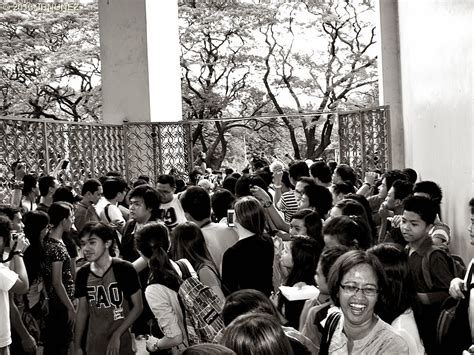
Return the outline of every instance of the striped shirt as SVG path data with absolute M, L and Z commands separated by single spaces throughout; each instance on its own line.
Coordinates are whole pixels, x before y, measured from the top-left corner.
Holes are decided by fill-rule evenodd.
M 280 199 L 276 206 L 280 211 L 284 213 L 285 222 L 290 223 L 292 216 L 296 213 L 298 209 L 298 205 L 295 194 L 293 190 L 291 190 L 282 194 Z

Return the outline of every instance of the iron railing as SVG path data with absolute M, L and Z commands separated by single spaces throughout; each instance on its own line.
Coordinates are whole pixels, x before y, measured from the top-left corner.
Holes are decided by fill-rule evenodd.
M 228 144 L 226 156 L 220 156 L 220 166 L 244 163 L 244 155 L 254 150 L 267 151 L 268 156 L 292 154 L 289 134 L 281 116 L 231 119 L 221 119 L 217 122 L 185 121 L 170 123 L 139 123 L 125 122 L 121 125 L 70 122 L 21 118 L 0 118 L 0 201 L 6 202 L 9 198 L 9 183 L 14 175 L 9 166 L 18 159 L 25 161 L 29 171 L 39 175 L 51 173 L 63 157 L 70 161 L 69 168 L 61 173 L 60 178 L 69 182 L 79 193 L 82 182 L 87 178 L 100 176 L 109 171 L 123 172 L 128 181 L 134 181 L 140 174 L 148 175 L 154 184 L 158 175 L 172 171 L 184 178 L 193 167 L 193 158 L 202 148 L 202 139 L 193 143 L 193 135 L 200 124 L 203 139 L 209 139 L 203 144 L 209 149 L 219 136 L 215 126 L 228 125 L 226 133 L 220 136 Z M 353 166 L 362 177 L 366 171 L 376 169 L 385 170 L 391 168 L 389 109 L 384 106 L 358 111 L 316 113 L 312 115 L 333 115 L 337 129 L 333 130 L 332 143 L 326 150 L 325 156 Z M 305 150 L 303 124 L 312 114 L 286 116 L 295 132 L 301 152 Z M 224 154 L 222 148 L 216 148 L 215 155 Z M 240 154 L 242 158 L 234 158 Z

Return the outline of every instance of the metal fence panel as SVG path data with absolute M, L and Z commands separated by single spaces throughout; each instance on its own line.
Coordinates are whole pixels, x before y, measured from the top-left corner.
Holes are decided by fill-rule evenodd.
M 10 197 L 9 184 L 13 177 L 10 167 L 13 162 L 19 158 L 26 162 L 29 170 L 39 175 L 50 174 L 64 157 L 70 161 L 70 167 L 60 175 L 60 179 L 71 184 L 79 193 L 83 180 L 92 177 L 98 177 L 109 171 L 123 172 L 128 181 L 135 181 L 139 175 L 148 175 L 154 185 L 159 174 L 169 173 L 172 169 L 179 177 L 186 178 L 193 166 L 192 132 L 200 124 L 188 121 L 172 123 L 134 123 L 126 122 L 122 125 L 112 125 L 14 118 L 0 118 L 0 201 L 8 202 Z M 353 166 L 362 178 L 365 171 L 375 169 L 385 170 L 391 168 L 390 134 L 389 113 L 387 106 L 354 112 L 337 112 L 338 122 L 338 139 L 334 139 L 339 146 L 330 149 L 338 149 L 340 162 Z M 227 125 L 234 127 L 222 137 L 229 143 L 233 140 L 233 147 L 247 152 L 247 143 L 251 148 L 251 142 L 246 141 L 243 126 L 255 132 L 269 128 L 264 146 L 253 147 L 259 150 L 278 148 L 286 153 L 291 149 L 285 131 L 280 128 L 285 126 L 268 125 L 268 117 L 255 118 L 220 120 L 220 127 Z M 302 130 L 302 123 L 307 117 L 285 117 L 295 130 Z M 212 138 L 212 121 L 203 125 L 207 136 Z M 302 152 L 306 149 L 302 140 L 298 144 Z M 304 135 L 301 131 L 297 135 L 301 140 Z M 198 152 L 200 147 L 193 147 Z

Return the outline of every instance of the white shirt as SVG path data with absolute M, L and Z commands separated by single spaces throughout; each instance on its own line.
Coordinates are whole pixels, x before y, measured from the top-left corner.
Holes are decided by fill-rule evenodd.
M 223 255 L 227 249 L 234 245 L 238 240 L 238 236 L 236 232 L 225 224 L 219 223 L 209 223 L 201 228 L 208 249 L 216 265 L 221 273 Z
M 0 348 L 5 347 L 11 344 L 10 314 L 9 299 L 8 291 L 11 289 L 18 279 L 18 275 L 14 272 L 6 267 L 3 263 L 0 263 L 0 330 Z
M 174 195 L 172 200 L 169 202 L 160 204 L 160 218 L 170 230 L 171 230 L 179 224 L 186 222 L 187 220 L 186 218 L 180 202 L 177 195 Z

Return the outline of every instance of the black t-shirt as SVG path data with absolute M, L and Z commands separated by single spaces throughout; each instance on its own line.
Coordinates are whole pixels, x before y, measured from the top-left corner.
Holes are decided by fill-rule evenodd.
M 274 245 L 270 237 L 260 237 L 255 235 L 250 237 L 240 240 L 233 246 L 224 253 L 222 267 L 222 282 L 230 292 L 232 292 L 243 289 L 255 289 L 260 291 L 269 297 L 273 289 L 272 281 L 273 271 Z

